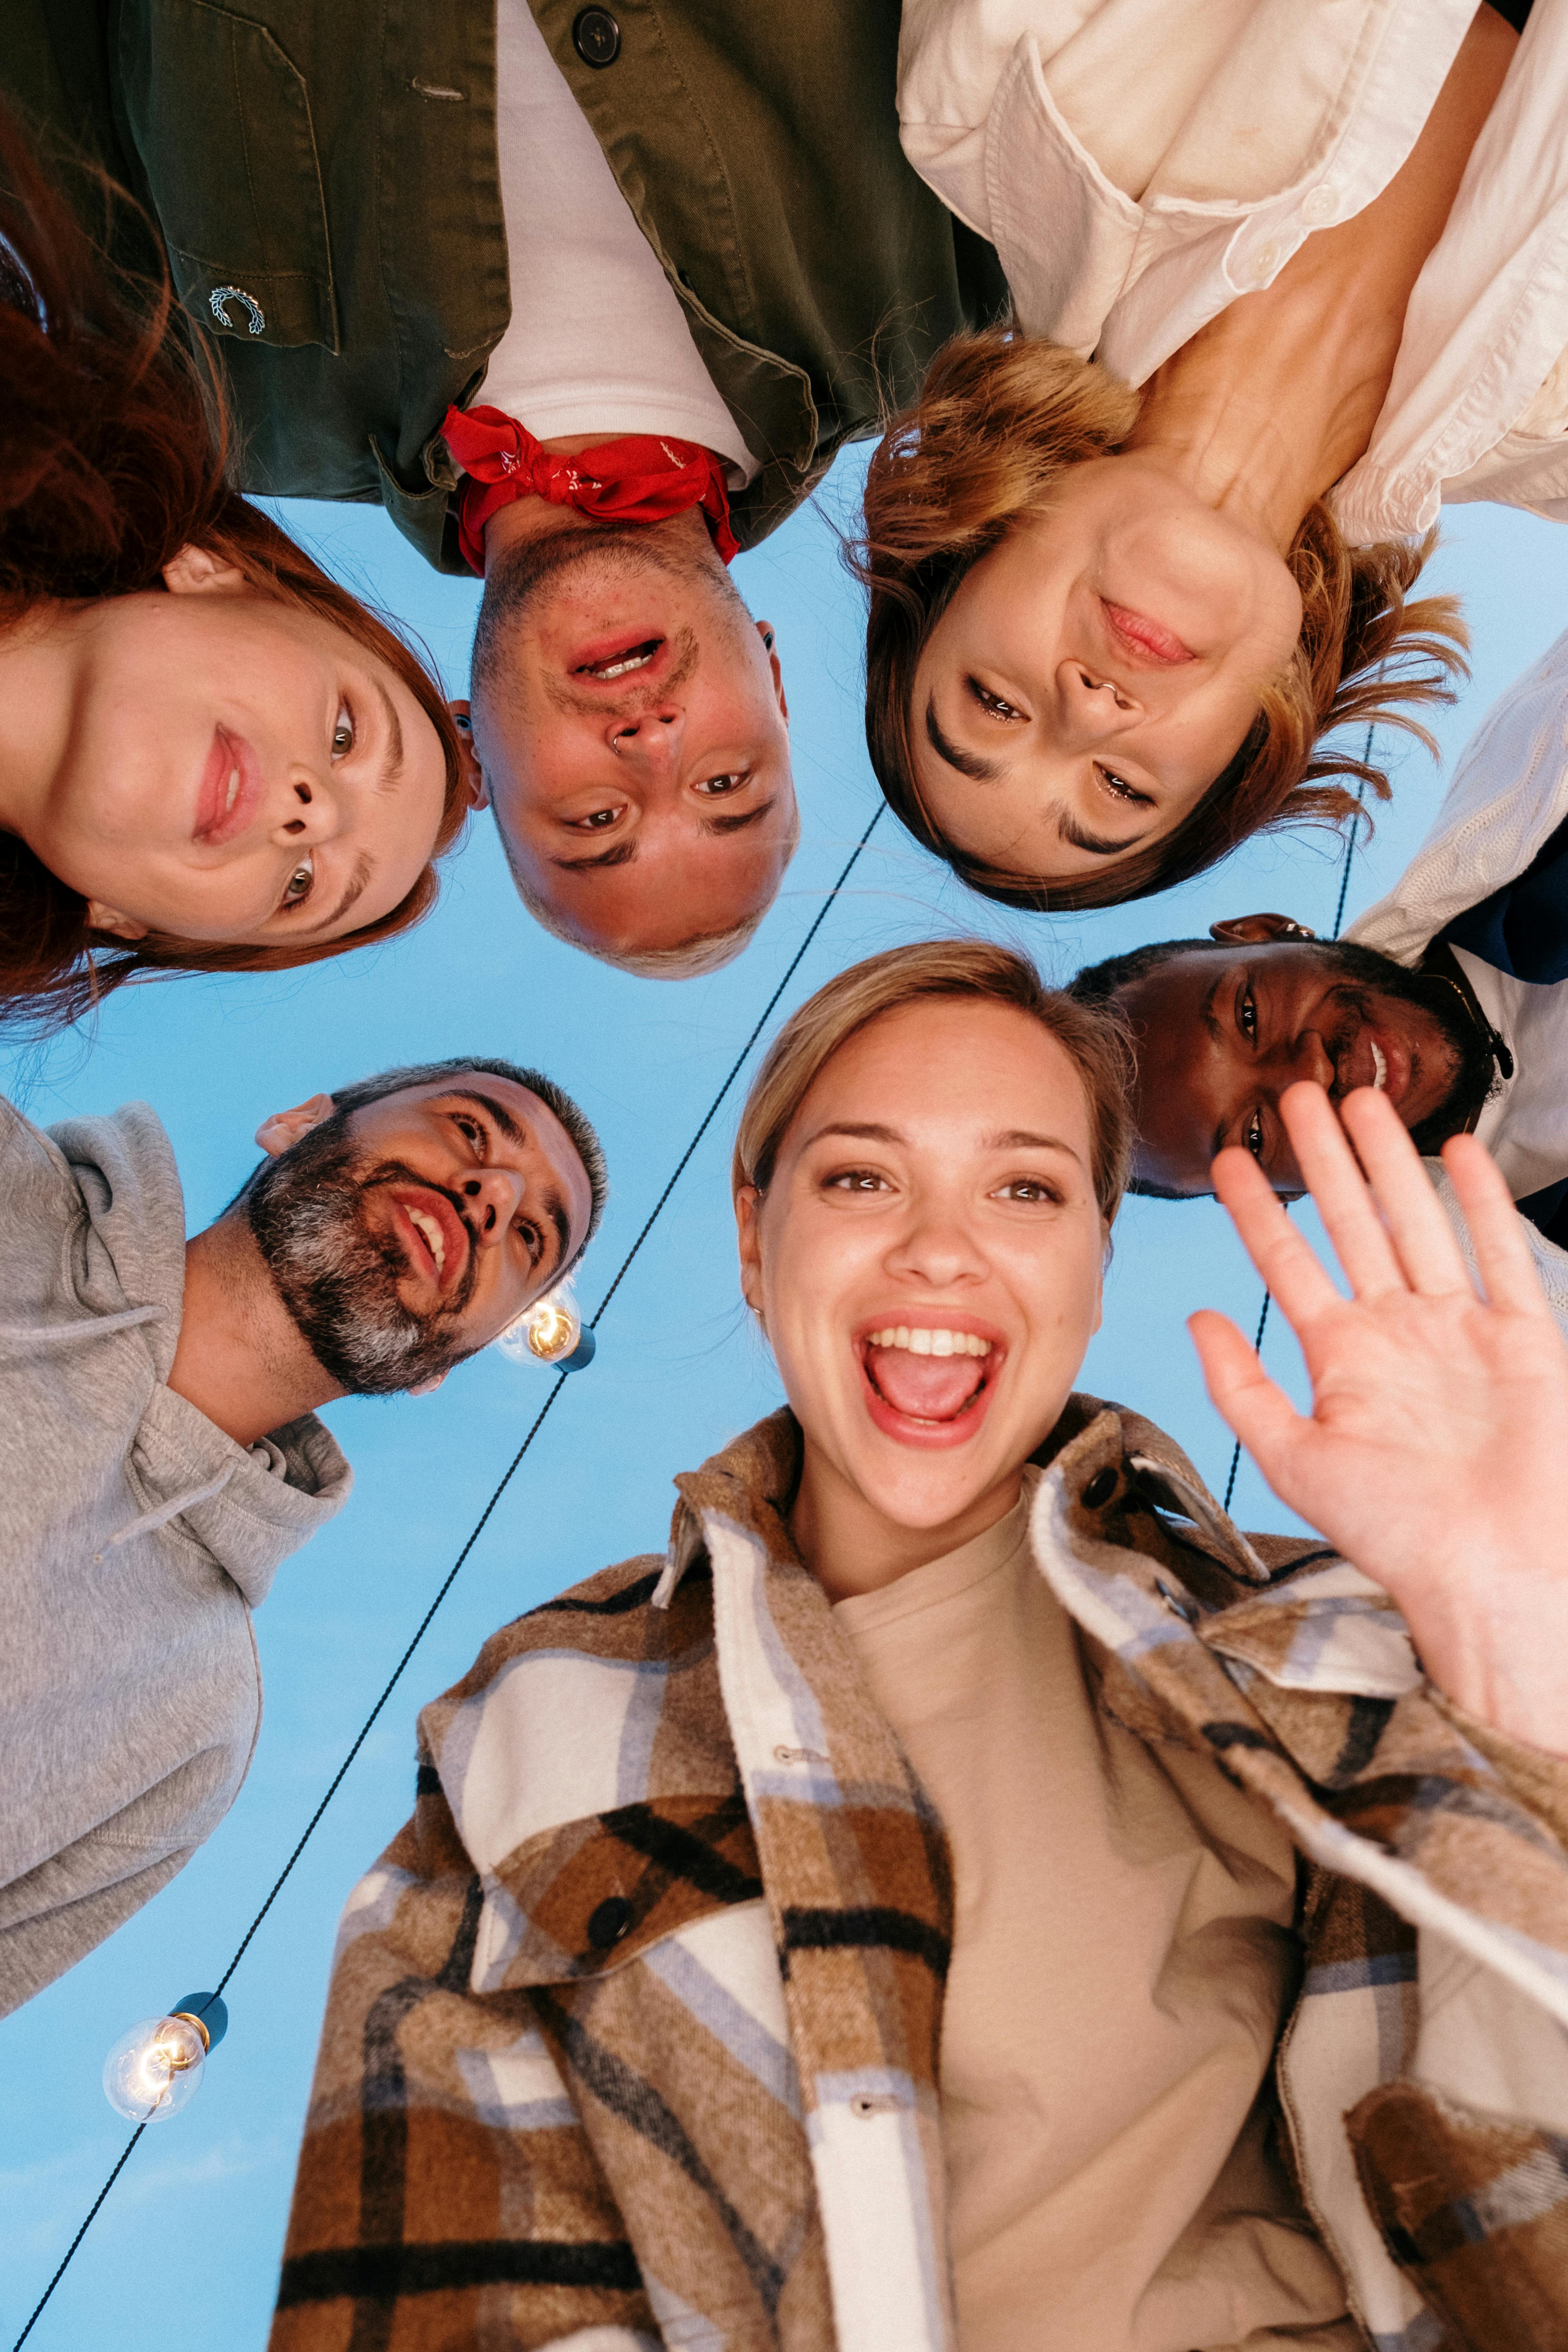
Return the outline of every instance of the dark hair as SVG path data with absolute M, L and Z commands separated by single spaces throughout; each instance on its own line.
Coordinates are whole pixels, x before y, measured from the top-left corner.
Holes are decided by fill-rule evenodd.
M 1317 749 L 1325 731 L 1351 725 L 1396 725 L 1436 751 L 1428 732 L 1397 706 L 1451 700 L 1468 642 L 1457 601 L 1447 595 L 1405 603 L 1436 537 L 1350 549 L 1322 501 L 1310 507 L 1286 560 L 1303 599 L 1302 633 L 1290 667 L 1262 691 L 1258 714 L 1236 756 L 1171 835 L 1097 873 L 1057 882 L 994 867 L 949 843 L 925 810 L 916 780 L 914 679 L 921 650 L 970 569 L 1019 526 L 1048 511 L 1052 489 L 1067 468 L 1122 448 L 1139 413 L 1141 396 L 1097 365 L 1045 341 L 998 330 L 956 336 L 931 362 L 915 405 L 895 419 L 869 461 L 861 537 L 846 551 L 851 569 L 868 592 L 866 730 L 870 761 L 888 803 L 908 831 L 984 897 L 1014 908 L 1058 912 L 1127 902 L 1168 888 L 1209 868 L 1253 833 L 1300 821 L 1341 827 L 1372 821 L 1346 789 L 1321 779 L 1353 777 L 1380 800 L 1390 797 L 1385 772 L 1347 751 Z
M 335 1109 L 346 1117 L 363 1107 L 414 1087 L 438 1085 L 467 1073 L 503 1077 L 535 1095 L 556 1118 L 568 1135 L 581 1160 L 590 1183 L 591 1211 L 587 1231 L 563 1274 L 579 1259 L 600 1225 L 607 1192 L 607 1165 L 596 1130 L 574 1100 L 546 1075 L 500 1058 L 458 1056 L 436 1062 L 396 1067 L 331 1091 Z
M 1086 1008 L 1103 1013 L 1118 1013 L 1121 993 L 1177 957 L 1194 951 L 1216 951 L 1224 943 L 1208 937 L 1151 942 L 1081 969 L 1068 984 L 1066 993 Z M 1184 1201 L 1211 1197 L 1204 1193 L 1185 1192 L 1138 1177 L 1135 1172 L 1129 1176 L 1127 1190 L 1132 1195 L 1169 1201 Z M 1136 1060 L 1136 1040 L 1130 1040 L 1134 1064 Z
M 393 627 L 342 589 L 230 483 L 234 437 L 218 375 L 196 327 L 176 309 L 166 272 L 147 280 L 112 264 L 46 177 L 15 122 L 0 106 L 0 631 L 12 628 L 42 604 L 97 601 L 164 587 L 163 569 L 187 545 L 239 570 L 250 590 L 339 629 L 395 674 L 435 728 L 446 758 L 446 799 L 435 851 L 452 846 L 468 813 L 459 740 L 437 681 Z M 277 971 L 341 954 L 408 929 L 436 903 L 437 877 L 428 865 L 402 903 L 374 921 L 333 940 L 273 945 L 214 945 L 156 933 L 132 944 L 89 929 L 86 900 L 54 876 L 18 837 L 0 832 L 0 1022 L 46 1031 L 70 1024 L 126 981 L 180 971 Z M 105 204 L 107 247 L 130 202 L 101 175 L 85 175 Z

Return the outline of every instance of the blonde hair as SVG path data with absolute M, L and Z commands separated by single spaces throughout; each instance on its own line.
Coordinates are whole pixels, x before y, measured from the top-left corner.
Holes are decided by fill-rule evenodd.
M 1129 1178 L 1132 1136 L 1131 1097 L 1132 1061 L 1124 1028 L 1113 1010 L 1089 1007 L 1044 984 L 1035 965 L 1021 953 L 983 940 L 952 939 L 899 947 L 860 962 L 837 974 L 794 1013 L 776 1035 L 751 1087 L 739 1124 L 731 1166 L 732 1195 L 748 1186 L 765 1193 L 786 1135 L 816 1077 L 842 1047 L 877 1019 L 922 1000 L 970 999 L 1017 1009 L 1036 1021 L 1069 1055 L 1083 1085 L 1089 1116 L 1093 1185 L 1104 1223 L 1113 1221 Z
M 888 803 L 910 834 L 984 897 L 1015 907 L 1053 911 L 1121 903 L 1167 888 L 1208 868 L 1254 832 L 1298 821 L 1345 827 L 1365 812 L 1335 778 L 1354 778 L 1381 801 L 1390 797 L 1386 773 L 1346 751 L 1318 751 L 1319 737 L 1346 724 L 1399 726 L 1436 752 L 1431 735 L 1399 706 L 1452 700 L 1468 640 L 1455 597 L 1405 602 L 1436 538 L 1351 549 L 1321 500 L 1309 509 L 1286 559 L 1303 600 L 1301 636 L 1288 669 L 1263 689 L 1256 719 L 1237 753 L 1173 833 L 1100 872 L 1058 883 L 991 866 L 947 841 L 923 805 L 915 775 L 914 676 L 923 646 L 970 569 L 1020 525 L 1048 513 L 1052 488 L 1068 468 L 1123 448 L 1140 413 L 1141 395 L 1097 365 L 1053 344 L 995 330 L 954 337 L 931 364 L 916 404 L 895 420 L 872 457 L 865 490 L 862 536 L 847 551 L 850 566 L 868 592 L 866 730 L 870 761 Z

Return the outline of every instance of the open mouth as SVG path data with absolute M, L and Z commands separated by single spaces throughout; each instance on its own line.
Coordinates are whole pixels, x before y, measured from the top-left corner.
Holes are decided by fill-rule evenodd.
M 656 663 L 666 644 L 665 637 L 657 636 L 629 644 L 621 644 L 606 650 L 591 649 L 587 657 L 574 666 L 571 675 L 613 685 L 647 670 Z
M 402 1223 L 404 1247 L 416 1272 L 434 1280 L 438 1290 L 448 1293 L 461 1276 L 467 1262 L 469 1241 L 465 1228 L 448 1203 L 431 1194 L 411 1196 L 400 1193 L 394 1196 Z
M 1369 1039 L 1374 1071 L 1373 1085 L 1374 1090 L 1382 1091 L 1387 1087 L 1387 1060 L 1382 1050 L 1375 1041 Z
M 252 822 L 261 793 L 259 764 L 251 745 L 222 726 L 216 729 L 213 742 L 198 788 L 193 839 L 205 846 L 219 845 L 244 831 Z
M 872 1420 L 882 1432 L 908 1444 L 938 1447 L 963 1443 L 979 1428 L 1006 1352 L 1001 1339 L 976 1329 L 966 1321 L 923 1324 L 882 1323 L 861 1334 L 857 1344 Z

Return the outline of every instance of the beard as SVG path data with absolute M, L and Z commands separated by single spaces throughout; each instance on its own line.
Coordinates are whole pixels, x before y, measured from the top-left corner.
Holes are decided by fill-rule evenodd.
M 1489 1027 L 1472 1014 L 1458 991 L 1443 977 L 1406 967 L 1375 950 L 1350 942 L 1325 943 L 1312 950 L 1341 982 L 1333 992 L 1343 1017 L 1323 1039 L 1336 1067 L 1363 1026 L 1373 1026 L 1372 992 L 1421 1011 L 1434 1024 L 1455 1059 L 1455 1075 L 1442 1103 L 1409 1132 L 1422 1156 L 1436 1156 L 1445 1139 L 1468 1129 L 1500 1081 Z
M 424 1314 L 404 1305 L 397 1290 L 410 1271 L 404 1250 L 391 1233 L 376 1234 L 368 1223 L 365 1206 L 379 1188 L 400 1181 L 443 1192 L 416 1171 L 392 1161 L 367 1163 L 348 1137 L 349 1114 L 337 1112 L 258 1171 L 243 1198 L 249 1226 L 283 1304 L 319 1364 L 347 1394 L 393 1395 L 437 1380 L 477 1349 L 466 1340 L 462 1320 L 478 1280 L 480 1252 L 471 1244 L 462 1276 L 437 1307 Z M 443 1193 L 461 1218 L 464 1205 L 453 1193 Z

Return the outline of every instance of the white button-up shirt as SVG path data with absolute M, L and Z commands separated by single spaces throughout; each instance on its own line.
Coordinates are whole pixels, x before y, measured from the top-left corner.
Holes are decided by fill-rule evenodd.
M 950 208 L 997 247 L 1024 330 L 1081 352 L 1136 386 L 1240 294 L 1268 286 L 1314 230 L 1352 216 L 1384 190 L 1412 151 L 1474 14 L 1474 0 L 905 0 L 898 99 L 905 153 Z M 1444 229 L 1414 289 L 1393 381 L 1368 450 L 1338 486 L 1332 500 L 1345 533 L 1357 544 L 1427 529 L 1444 500 L 1486 498 L 1568 518 L 1568 0 L 1538 0 Z

